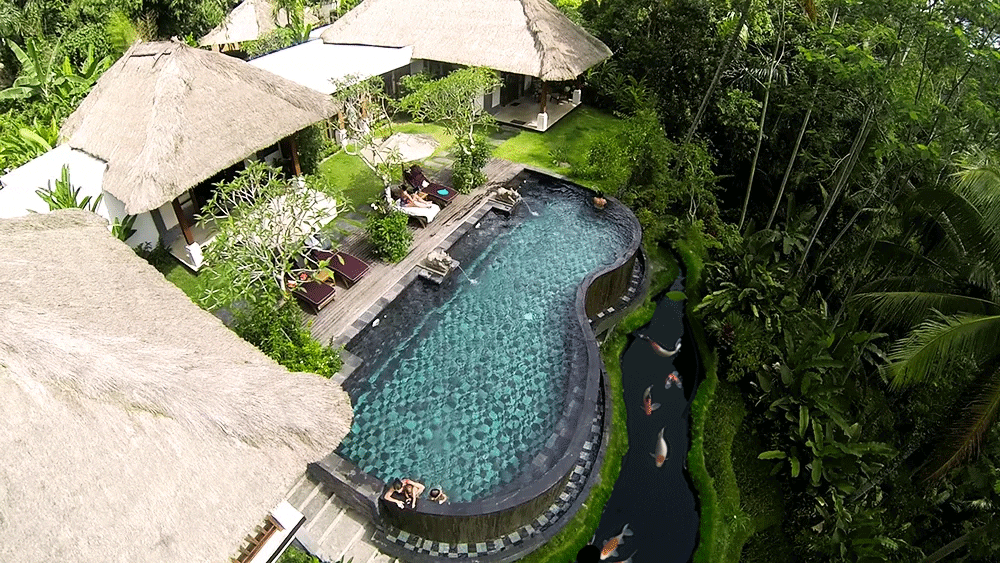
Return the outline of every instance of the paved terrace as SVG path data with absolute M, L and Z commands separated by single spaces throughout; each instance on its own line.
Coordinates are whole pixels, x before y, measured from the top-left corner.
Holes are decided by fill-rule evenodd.
M 438 248 L 472 215 L 487 202 L 486 193 L 504 184 L 524 169 L 523 165 L 499 159 L 494 159 L 483 169 L 488 179 L 485 184 L 469 194 L 461 194 L 434 219 L 427 227 L 415 229 L 413 244 L 409 254 L 399 263 L 391 264 L 374 259 L 371 246 L 362 230 L 341 241 L 340 248 L 371 263 L 371 269 L 365 277 L 349 289 L 338 286 L 336 300 L 314 316 L 307 314 L 307 319 L 313 321 L 310 328 L 313 336 L 322 343 L 331 343 L 336 346 L 345 345 L 354 334 L 352 327 L 360 317 L 367 323 L 372 319 L 363 317 L 380 299 L 387 303 L 392 300 L 415 275 L 415 267 L 432 251 Z M 439 177 L 437 181 L 445 183 L 445 178 Z

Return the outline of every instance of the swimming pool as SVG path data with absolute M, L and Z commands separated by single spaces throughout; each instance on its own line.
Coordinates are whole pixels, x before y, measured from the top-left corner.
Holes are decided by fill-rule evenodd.
M 398 476 L 416 479 L 431 487 L 442 487 L 453 502 L 469 502 L 527 482 L 550 467 L 554 459 L 539 453 L 563 446 L 557 429 L 570 408 L 566 401 L 586 360 L 585 337 L 573 311 L 578 286 L 589 273 L 612 264 L 631 241 L 632 229 L 611 209 L 599 213 L 589 204 L 589 192 L 543 176 L 531 176 L 520 189 L 527 205 L 520 205 L 511 218 L 489 213 L 451 248 L 450 254 L 462 262 L 466 274 L 457 271 L 441 287 L 418 279 L 378 316 L 379 324 L 361 331 L 346 347 L 366 361 L 344 384 L 354 402 L 354 425 L 337 451 L 365 472 L 386 481 Z

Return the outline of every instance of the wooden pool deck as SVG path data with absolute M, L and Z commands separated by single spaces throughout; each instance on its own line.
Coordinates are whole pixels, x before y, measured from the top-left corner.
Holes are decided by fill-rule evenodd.
M 488 193 L 507 182 L 523 170 L 523 165 L 499 159 L 492 159 L 483 170 L 488 179 L 485 184 L 469 194 L 461 194 L 426 227 L 414 229 L 414 240 L 409 253 L 403 260 L 395 264 L 385 263 L 374 258 L 372 248 L 364 232 L 360 231 L 341 242 L 340 248 L 371 263 L 371 269 L 365 277 L 349 289 L 338 285 L 336 300 L 315 315 L 306 314 L 312 335 L 322 343 L 338 346 L 346 343 L 350 327 L 382 298 L 391 299 L 415 276 L 415 267 L 432 251 L 440 247 L 468 218 L 479 210 L 489 200 Z

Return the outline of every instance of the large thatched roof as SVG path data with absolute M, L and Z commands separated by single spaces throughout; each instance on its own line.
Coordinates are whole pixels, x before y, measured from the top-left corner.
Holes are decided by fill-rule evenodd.
M 331 25 L 321 36 L 328 43 L 373 45 L 391 47 L 413 46 L 413 58 L 485 67 L 552 80 L 571 80 L 589 68 L 610 57 L 611 52 L 604 44 L 567 18 L 547 0 L 366 0 Z
M 105 220 L 82 210 L 67 210 L 0 221 L 0 414 L 0 562 L 144 562 L 173 563 L 228 562 L 244 539 L 282 499 L 309 462 L 322 458 L 345 437 L 353 418 L 348 396 L 339 386 L 314 374 L 288 373 L 195 305 L 129 248 L 109 235 Z
M 222 22 L 199 40 L 200 45 L 205 46 L 238 43 L 255 39 L 279 27 L 284 27 L 288 25 L 288 18 L 285 9 L 278 9 L 268 0 L 244 0 L 223 18 Z M 320 22 L 312 7 L 306 6 L 304 10 L 304 23 L 314 25 Z
M 127 213 L 134 214 L 154 209 L 225 168 L 307 126 L 333 114 L 333 105 L 327 96 L 226 55 L 190 47 L 178 42 L 136 43 L 101 77 L 93 90 L 65 122 L 59 135 L 68 144 L 109 163 L 102 187 L 124 203 Z

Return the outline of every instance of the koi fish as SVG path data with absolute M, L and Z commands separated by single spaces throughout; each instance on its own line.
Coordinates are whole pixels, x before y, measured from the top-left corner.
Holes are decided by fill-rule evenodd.
M 659 432 L 655 448 L 655 452 L 649 454 L 655 459 L 656 468 L 662 467 L 668 456 L 668 445 L 664 438 L 665 427 Z
M 675 385 L 680 389 L 682 389 L 682 383 L 679 377 L 679 372 L 675 370 L 668 374 L 665 381 L 665 388 L 668 389 L 673 385 Z
M 624 544 L 624 537 L 633 535 L 632 531 L 628 530 L 628 524 L 626 523 L 620 534 L 606 541 L 601 551 L 600 559 L 604 560 L 610 557 L 617 556 L 617 548 Z
M 637 334 L 637 337 L 649 342 L 654 352 L 659 355 L 665 357 L 671 357 L 679 351 L 681 347 L 681 339 L 679 338 L 673 350 L 667 350 L 644 334 Z
M 643 409 L 646 415 L 651 415 L 653 411 L 657 410 L 661 405 L 658 403 L 651 403 L 651 393 L 652 385 L 645 390 L 643 397 Z
M 627 558 L 627 559 L 620 562 L 618 563 L 632 563 L 634 555 L 637 553 L 637 549 L 634 553 Z

